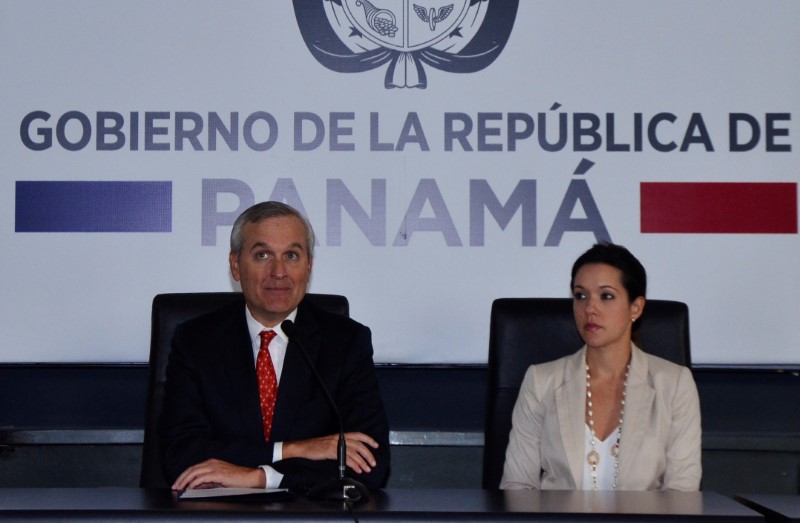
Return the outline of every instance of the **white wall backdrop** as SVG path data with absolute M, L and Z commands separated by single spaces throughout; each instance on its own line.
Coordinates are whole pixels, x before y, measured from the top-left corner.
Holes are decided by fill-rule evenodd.
M 303 207 L 315 228 L 318 240 L 311 292 L 347 294 L 353 317 L 372 328 L 377 361 L 409 363 L 485 363 L 492 299 L 516 296 L 568 296 L 569 269 L 578 255 L 604 236 L 629 247 L 649 270 L 649 297 L 684 301 L 690 306 L 693 359 L 700 364 L 800 364 L 795 327 L 800 319 L 797 218 L 800 3 L 793 1 L 527 1 L 502 1 L 426 0 L 422 13 L 443 19 L 423 21 L 408 0 L 339 1 L 143 0 L 125 2 L 1 0 L 0 15 L 0 362 L 143 362 L 148 356 L 151 299 L 157 293 L 233 290 L 227 264 L 230 215 L 251 202 L 275 198 Z M 370 24 L 396 25 L 396 36 L 379 35 Z M 217 119 L 235 138 L 214 131 Z

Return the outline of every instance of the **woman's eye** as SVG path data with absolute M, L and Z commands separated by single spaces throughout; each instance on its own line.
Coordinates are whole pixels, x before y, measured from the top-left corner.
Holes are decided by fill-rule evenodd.
M 575 300 L 581 300 L 585 299 L 585 294 L 578 292 L 577 292 L 573 294 L 574 301 Z
M 603 300 L 609 300 L 614 299 L 614 295 L 610 293 L 605 293 L 601 296 Z

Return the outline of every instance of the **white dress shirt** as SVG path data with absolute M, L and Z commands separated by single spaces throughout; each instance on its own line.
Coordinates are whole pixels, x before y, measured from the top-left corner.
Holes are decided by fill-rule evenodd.
M 600 457 L 599 461 L 596 467 L 596 481 L 598 490 L 614 490 L 614 473 L 615 469 L 614 464 L 616 460 L 611 453 L 616 444 L 618 432 L 615 428 L 604 441 L 596 437 L 595 449 Z M 592 437 L 591 430 L 588 425 L 585 425 L 585 431 L 584 456 L 585 454 L 583 479 L 581 489 L 589 491 L 594 490 L 594 483 L 592 480 L 592 467 L 588 461 L 588 455 L 592 449 Z
M 280 324 L 272 328 L 261 325 L 258 321 L 254 319 L 249 309 L 246 306 L 246 317 L 248 329 L 251 340 L 255 363 L 261 344 L 261 340 L 260 333 L 265 330 L 274 330 L 276 335 L 270 343 L 268 348 L 275 372 L 278 385 L 280 385 L 280 381 L 288 343 L 288 336 L 282 331 Z M 266 478 L 266 488 L 276 488 L 280 485 L 283 475 L 268 465 L 262 465 Z M 282 460 L 282 442 L 274 442 L 273 462 Z M 289 314 L 286 319 L 294 322 L 297 314 L 297 308 Z

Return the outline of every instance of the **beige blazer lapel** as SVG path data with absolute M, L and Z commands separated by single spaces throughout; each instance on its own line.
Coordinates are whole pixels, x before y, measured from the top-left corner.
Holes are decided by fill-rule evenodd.
M 585 397 L 586 393 L 585 372 L 585 347 L 565 360 L 562 383 L 555 392 L 556 405 L 558 414 L 559 428 L 566 455 L 567 461 L 572 474 L 573 488 L 579 489 L 582 483 L 584 469 L 583 465 L 585 429 Z
M 620 444 L 619 484 L 624 489 L 628 481 L 636 472 L 634 465 L 637 461 L 645 438 L 640 436 L 648 433 L 648 424 L 655 399 L 655 391 L 647 381 L 648 371 L 648 360 L 640 349 L 632 345 L 631 369 L 629 373 L 622 433 Z

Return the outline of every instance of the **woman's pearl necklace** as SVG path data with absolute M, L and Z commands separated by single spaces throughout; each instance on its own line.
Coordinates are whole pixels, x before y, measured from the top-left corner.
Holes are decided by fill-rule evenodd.
M 591 437 L 592 450 L 587 454 L 587 462 L 592 468 L 592 478 L 593 490 L 597 491 L 597 466 L 600 461 L 600 455 L 596 449 L 597 438 L 595 431 L 592 405 L 593 407 L 590 379 L 590 372 L 588 362 L 586 365 L 586 409 Z M 611 450 L 611 455 L 614 459 L 614 474 L 612 488 L 616 490 L 618 477 L 619 453 L 624 415 L 625 403 L 630 366 L 630 362 L 626 368 L 619 423 L 617 430 L 617 438 L 615 443 Z

